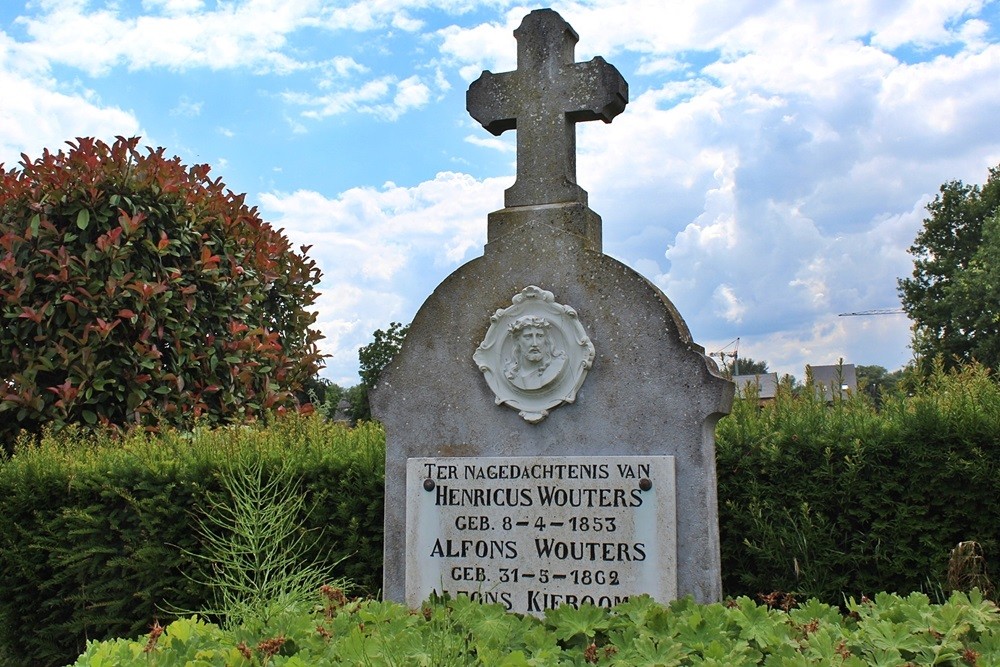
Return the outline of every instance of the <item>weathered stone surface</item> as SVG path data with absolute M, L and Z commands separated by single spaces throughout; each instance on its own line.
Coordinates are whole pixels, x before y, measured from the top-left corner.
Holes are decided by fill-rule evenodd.
M 393 600 L 405 600 L 405 518 L 406 460 L 410 457 L 664 455 L 675 456 L 677 485 L 677 595 L 691 594 L 700 602 L 720 599 L 721 585 L 713 428 L 717 419 L 730 410 L 733 385 L 720 377 L 666 297 L 639 274 L 610 257 L 586 248 L 581 237 L 545 224 L 525 222 L 487 246 L 485 255 L 459 268 L 440 285 L 418 311 L 398 358 L 386 369 L 372 397 L 374 414 L 386 425 L 387 445 L 384 595 Z M 572 404 L 563 405 L 540 424 L 527 423 L 514 411 L 499 405 L 472 358 L 489 327 L 491 314 L 509 304 L 511 296 L 530 284 L 550 290 L 561 301 L 573 304 L 595 347 L 596 355 L 588 376 Z
M 609 122 L 626 107 L 628 99 L 627 83 L 617 70 L 598 56 L 586 63 L 574 63 L 574 48 L 579 38 L 574 30 L 555 11 L 543 8 L 530 13 L 514 33 L 517 43 L 517 71 L 496 74 L 485 72 L 470 87 L 467 94 L 467 109 L 472 116 L 494 135 L 517 128 L 517 177 L 514 185 L 505 191 L 505 206 L 510 207 L 569 202 L 587 203 L 587 194 L 576 182 L 575 123 L 594 120 Z
M 602 221 L 600 216 L 583 203 L 568 203 L 507 208 L 492 212 L 488 215 L 487 230 L 488 243 L 495 241 L 523 224 L 530 223 L 540 224 L 556 230 L 562 230 L 576 237 L 586 248 L 600 252 L 602 245 Z
M 644 277 L 601 252 L 601 218 L 586 206 L 586 193 L 576 185 L 573 122 L 599 118 L 609 121 L 627 102 L 627 87 L 618 72 L 599 59 L 584 64 L 572 63 L 576 33 L 550 9 L 530 13 L 518 31 L 519 71 L 482 77 L 469 88 L 468 105 L 471 113 L 493 133 L 518 128 L 518 181 L 507 191 L 506 208 L 490 214 L 485 254 L 454 271 L 428 298 L 417 313 L 397 358 L 385 369 L 371 397 L 373 414 L 385 424 L 387 434 L 384 596 L 388 599 L 405 600 L 407 575 L 406 530 L 407 459 L 429 457 L 672 457 L 676 484 L 676 593 L 707 603 L 721 598 L 714 440 L 714 423 L 731 408 L 733 384 L 720 376 L 715 365 L 693 341 L 684 322 L 664 294 Z M 594 351 L 587 374 L 571 384 L 573 396 L 543 419 L 527 420 L 502 403 L 479 367 L 509 368 L 507 352 L 479 363 L 473 357 L 491 328 L 491 317 L 510 306 L 512 297 L 531 287 L 553 294 L 554 302 L 570 305 Z M 545 393 L 563 385 L 545 375 L 536 381 L 508 379 L 515 390 Z

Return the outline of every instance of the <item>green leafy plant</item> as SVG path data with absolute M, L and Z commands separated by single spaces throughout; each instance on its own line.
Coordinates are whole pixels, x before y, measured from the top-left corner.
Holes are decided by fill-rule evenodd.
M 321 539 L 321 533 L 305 528 L 310 512 L 300 481 L 293 478 L 285 463 L 265 459 L 259 451 L 244 449 L 220 471 L 221 491 L 207 495 L 206 505 L 197 512 L 196 525 L 202 542 L 199 553 L 188 553 L 204 565 L 200 581 L 214 593 L 215 606 L 200 612 L 223 619 L 224 628 L 238 628 L 256 638 L 274 629 L 287 614 L 314 601 L 321 586 L 333 584 L 343 588 L 346 583 L 333 581 L 332 571 L 339 562 L 311 556 Z
M 417 612 L 392 602 L 342 600 L 313 612 L 300 611 L 294 631 L 283 637 L 281 654 L 269 653 L 278 641 L 251 646 L 240 642 L 234 634 L 194 619 L 183 619 L 135 640 L 92 643 L 76 663 L 76 667 L 168 665 L 280 665 L 301 667 L 396 665 L 515 667 L 610 665 L 625 667 L 705 666 L 728 667 L 851 667 L 917 665 L 977 667 L 1000 664 L 1000 609 L 974 591 L 969 595 L 958 593 L 942 604 L 932 604 L 920 593 L 904 597 L 880 593 L 874 600 L 852 601 L 849 615 L 813 599 L 787 612 L 772 610 L 741 597 L 723 604 L 697 605 L 687 598 L 664 605 L 641 595 L 611 609 L 559 607 L 543 619 L 507 613 L 498 605 L 483 605 L 464 597 L 428 602 Z
M 807 391 L 797 396 L 783 384 L 775 403 L 740 400 L 716 429 L 724 592 L 753 599 L 775 590 L 821 601 L 792 611 L 846 606 L 845 600 L 885 590 L 906 594 L 923 589 L 940 602 L 954 589 L 985 585 L 980 549 L 992 582 L 1000 546 L 1000 448 L 1000 385 L 984 368 L 973 366 L 957 372 L 938 371 L 904 395 L 888 395 L 879 410 L 863 395 L 828 402 Z M 165 624 L 164 602 L 191 610 L 212 606 L 205 590 L 180 574 L 192 571 L 192 561 L 168 544 L 200 549 L 190 508 L 207 506 L 205 492 L 221 493 L 219 468 L 242 448 L 269 451 L 268 457 L 293 467 L 288 473 L 309 497 L 308 527 L 327 527 L 321 543 L 307 560 L 334 548 L 338 577 L 347 577 L 366 593 L 375 594 L 380 584 L 382 544 L 384 433 L 376 423 L 348 429 L 312 416 L 290 415 L 271 424 L 142 435 L 91 443 L 66 431 L 22 448 L 0 465 L 0 665 L 6 653 L 15 665 L 63 665 L 81 652 L 86 637 L 133 636 L 158 618 Z M 630 625 L 613 624 L 570 632 L 579 618 L 569 617 L 556 633 L 536 626 L 526 631 L 455 599 L 443 611 L 433 608 L 434 626 L 413 625 L 414 644 L 438 657 L 473 650 L 488 664 L 517 663 L 555 664 L 538 656 L 591 647 L 600 660 L 607 645 L 643 664 L 681 660 L 677 642 L 704 650 L 715 640 L 711 632 L 723 610 L 705 606 L 681 625 L 669 621 L 674 613 L 636 602 L 626 608 L 633 623 L 658 628 L 651 636 L 638 636 Z M 949 555 L 961 541 L 975 541 L 975 578 L 959 577 L 947 583 Z M 819 664 L 840 664 L 839 634 L 831 627 L 815 635 Z M 371 653 L 374 641 L 392 644 L 393 636 L 377 635 L 380 624 L 361 621 L 355 641 Z M 746 624 L 743 650 L 754 651 L 758 612 L 748 610 L 733 622 Z M 772 606 L 787 607 L 788 595 L 766 595 Z M 469 628 L 461 642 L 447 629 L 456 624 Z M 642 644 L 642 658 L 621 648 Z M 986 638 L 974 650 L 988 656 Z M 1000 664 L 983 657 L 978 665 Z
M 135 430 L 123 436 L 69 427 L 22 446 L 0 465 L 0 666 L 53 667 L 71 662 L 83 650 L 86 640 L 135 635 L 159 621 L 165 626 L 176 617 L 170 610 L 197 610 L 220 607 L 211 588 L 191 579 L 207 561 L 190 554 L 207 554 L 195 519 L 216 502 L 233 503 L 222 485 L 222 470 L 236 461 L 261 459 L 267 482 L 282 477 L 276 487 L 296 490 L 306 500 L 301 513 L 302 563 L 337 563 L 331 580 L 350 579 L 354 591 L 375 593 L 381 585 L 384 431 L 375 423 L 349 429 L 312 415 L 289 414 L 284 417 L 243 426 L 200 428 L 187 432 L 166 429 L 152 435 Z
M 373 341 L 359 349 L 360 375 L 364 386 L 370 389 L 375 387 L 383 369 L 387 366 L 398 353 L 409 329 L 410 325 L 403 325 L 398 322 L 392 322 L 387 330 L 376 330 L 373 334 Z
M 218 179 L 211 180 L 207 164 L 188 167 L 164 156 L 164 149 L 140 151 L 138 138 L 119 138 L 112 144 L 81 137 L 65 152 L 45 152 L 35 161 L 25 156 L 19 168 L 0 171 L 0 415 L 0 443 L 10 449 L 19 430 L 38 432 L 43 424 L 57 429 L 68 423 L 155 427 L 161 424 L 224 423 L 295 405 L 293 391 L 316 372 L 320 359 L 316 346 L 319 334 L 310 328 L 316 317 L 310 310 L 321 273 L 302 248 L 296 252 L 280 230 L 275 230 Z
M 376 330 L 373 334 L 373 341 L 359 349 L 359 357 L 361 384 L 351 388 L 347 394 L 352 406 L 352 417 L 356 420 L 371 420 L 371 408 L 369 400 L 369 392 L 374 390 L 383 371 L 399 352 L 410 326 L 392 322 L 387 330 Z

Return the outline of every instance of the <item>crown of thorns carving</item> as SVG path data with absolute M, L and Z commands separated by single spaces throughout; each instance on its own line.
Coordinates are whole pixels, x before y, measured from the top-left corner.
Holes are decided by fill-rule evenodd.
M 508 331 L 512 334 L 516 334 L 525 329 L 532 327 L 546 329 L 551 327 L 551 323 L 542 317 L 534 316 L 523 316 L 518 318 L 508 327 Z

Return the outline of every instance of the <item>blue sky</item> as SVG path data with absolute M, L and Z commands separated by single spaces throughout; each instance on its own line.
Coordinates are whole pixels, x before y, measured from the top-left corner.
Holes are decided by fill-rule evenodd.
M 838 313 L 897 306 L 896 280 L 913 270 L 907 249 L 920 227 L 926 204 L 945 180 L 984 183 L 988 168 L 1000 164 L 1000 3 L 969 0 L 813 2 L 651 2 L 647 0 L 595 0 L 551 4 L 579 32 L 578 61 L 602 54 L 630 83 L 630 105 L 614 122 L 578 125 L 578 178 L 604 222 L 604 249 L 659 285 L 680 310 L 698 343 L 715 352 L 740 337 L 739 354 L 769 361 L 772 370 L 803 376 L 803 365 L 845 362 L 898 368 L 910 358 L 906 316 L 838 317 Z M 392 321 L 408 322 L 436 285 L 461 264 L 483 253 L 487 212 L 500 208 L 514 172 L 514 133 L 493 138 L 465 113 L 465 89 L 484 70 L 507 71 L 515 65 L 513 30 L 534 6 L 473 0 L 339 0 L 10 0 L 0 4 L 0 161 L 9 165 L 78 136 L 138 135 L 190 164 L 203 162 L 298 243 L 309 244 L 324 273 L 318 312 L 329 364 L 323 375 L 347 386 L 357 382 L 357 348 Z

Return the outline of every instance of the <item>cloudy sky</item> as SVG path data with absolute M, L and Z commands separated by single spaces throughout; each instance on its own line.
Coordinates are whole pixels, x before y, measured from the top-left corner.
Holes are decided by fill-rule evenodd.
M 772 370 L 803 376 L 803 365 L 846 362 L 900 368 L 910 357 L 906 316 L 837 317 L 841 313 L 899 306 L 895 281 L 913 269 L 907 249 L 921 225 L 925 205 L 945 180 L 984 183 L 988 168 L 1000 164 L 1000 2 L 979 0 L 708 1 L 594 0 L 551 4 L 579 32 L 578 61 L 603 54 L 630 82 L 630 105 L 612 124 L 578 124 L 578 179 L 604 220 L 604 249 L 662 287 L 707 351 L 726 350 L 769 361 Z M 483 253 L 487 212 L 500 208 L 514 172 L 514 132 L 493 138 L 465 113 L 465 89 L 483 70 L 508 71 L 516 65 L 513 30 L 534 6 L 491 0 L 3 0 L 0 4 L 0 160 L 9 166 L 77 136 L 137 135 L 190 163 L 204 163 L 298 243 L 309 244 L 324 273 L 318 320 L 329 357 L 325 376 L 347 386 L 357 383 L 357 348 L 392 321 L 408 322 L 433 288 L 459 265 Z

